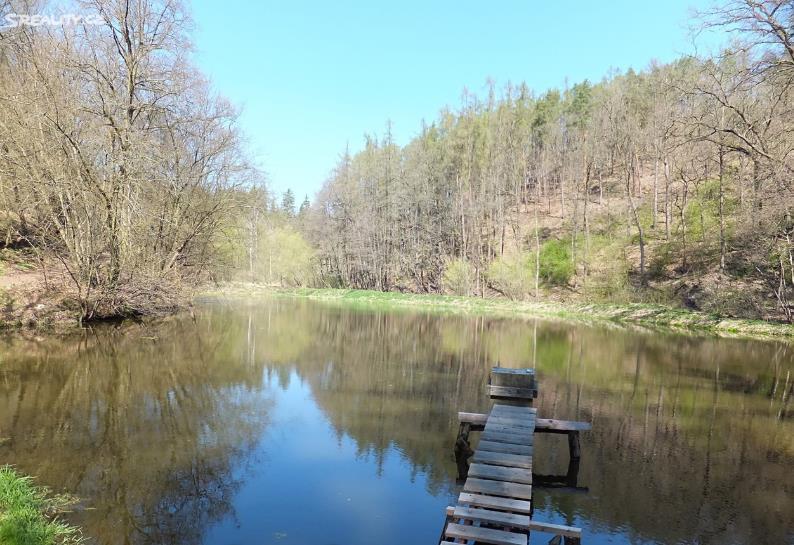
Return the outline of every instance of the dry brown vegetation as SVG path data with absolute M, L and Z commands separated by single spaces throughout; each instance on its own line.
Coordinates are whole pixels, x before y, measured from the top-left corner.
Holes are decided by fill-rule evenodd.
M 236 124 L 237 112 L 223 99 L 213 95 L 202 75 L 190 63 L 189 16 L 179 1 L 85 0 L 75 3 L 81 15 L 94 17 L 100 24 L 13 27 L 0 30 L 0 206 L 4 212 L 6 246 L 30 248 L 41 268 L 51 263 L 67 274 L 67 285 L 55 286 L 72 294 L 81 320 L 167 311 L 179 305 L 183 288 L 202 280 L 219 264 L 219 246 L 246 191 L 234 191 L 253 181 L 256 173 L 244 155 Z M 0 13 L 36 13 L 39 4 L 1 0 Z

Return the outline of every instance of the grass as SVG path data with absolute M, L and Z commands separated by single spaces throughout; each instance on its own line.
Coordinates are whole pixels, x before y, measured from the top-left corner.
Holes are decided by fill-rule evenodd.
M 664 305 L 640 303 L 618 304 L 565 304 L 553 302 L 538 302 L 431 294 L 417 294 L 345 289 L 276 288 L 252 284 L 237 283 L 227 285 L 215 292 L 208 292 L 207 295 L 238 297 L 247 297 L 259 295 L 302 298 L 329 302 L 351 307 L 386 310 L 412 308 L 433 312 L 525 318 L 530 317 L 541 317 L 589 322 L 596 321 L 669 328 L 683 331 L 709 333 L 723 336 L 761 338 L 794 339 L 794 325 L 754 320 L 726 318 L 719 315 L 673 308 Z
M 9 465 L 0 467 L 0 545 L 55 545 L 76 544 L 82 541 L 78 530 L 58 520 L 55 516 L 64 510 L 72 501 L 69 497 L 50 495 L 47 489 L 35 485 L 30 477 L 21 475 Z

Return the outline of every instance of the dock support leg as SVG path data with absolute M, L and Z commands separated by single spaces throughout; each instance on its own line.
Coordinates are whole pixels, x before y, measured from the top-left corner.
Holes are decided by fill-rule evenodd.
M 578 477 L 580 462 L 580 458 L 581 454 L 580 450 L 579 431 L 572 431 L 567 433 L 569 446 L 569 463 L 566 478 L 566 483 L 569 487 L 576 488 L 578 483 Z
M 565 478 L 565 482 L 568 487 L 576 489 L 578 485 L 578 476 L 580 464 L 580 460 L 575 458 L 571 458 L 568 465 L 567 472 Z
M 455 459 L 458 471 L 458 479 L 462 481 L 467 478 L 469 467 L 468 459 L 474 454 L 469 442 L 470 424 L 466 423 L 461 423 L 459 427 L 459 432 L 454 449 Z
M 569 452 L 571 460 L 580 460 L 580 448 L 579 431 L 572 431 L 568 433 Z

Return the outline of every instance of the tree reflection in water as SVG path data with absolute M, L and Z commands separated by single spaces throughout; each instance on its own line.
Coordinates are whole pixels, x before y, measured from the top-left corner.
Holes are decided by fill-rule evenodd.
M 488 406 L 484 388 L 491 365 L 537 366 L 541 384 L 539 407 L 544 416 L 592 421 L 595 429 L 583 436 L 579 483 L 590 488 L 589 496 L 537 491 L 536 505 L 546 518 L 583 525 L 597 543 L 599 534 L 619 542 L 786 543 L 794 526 L 794 477 L 789 469 L 794 458 L 794 424 L 784 402 L 785 378 L 794 368 L 791 349 L 783 344 L 683 336 L 619 328 L 400 312 L 361 312 L 301 301 L 273 300 L 247 303 L 208 303 L 197 308 L 196 322 L 178 317 L 155 324 L 103 328 L 80 337 L 38 342 L 7 340 L 0 376 L 0 436 L 9 438 L 0 447 L 0 456 L 55 487 L 77 493 L 91 509 L 78 514 L 88 533 L 103 543 L 198 543 L 212 522 L 235 516 L 235 494 L 249 464 L 267 463 L 251 457 L 268 426 L 276 391 L 294 376 L 305 382 L 336 435 L 354 440 L 360 458 L 374 459 L 380 475 L 388 454 L 398 452 L 429 495 L 445 497 L 455 493 L 455 468 L 451 453 L 458 410 L 485 410 Z M 568 450 L 564 437 L 540 436 L 536 448 L 537 472 L 565 474 Z M 426 528 L 429 540 L 436 538 L 438 527 Z
M 199 543 L 206 525 L 233 512 L 233 497 L 240 480 L 233 473 L 234 465 L 250 450 L 267 423 L 268 398 L 258 389 L 261 382 L 244 358 L 238 358 L 222 343 L 223 331 L 208 336 L 189 321 L 171 320 L 152 328 L 135 324 L 92 331 L 80 336 L 42 342 L 7 340 L 0 372 L 0 435 L 6 439 L 0 446 L 0 458 L 41 479 L 44 483 L 75 494 L 85 500 L 73 519 L 100 543 Z

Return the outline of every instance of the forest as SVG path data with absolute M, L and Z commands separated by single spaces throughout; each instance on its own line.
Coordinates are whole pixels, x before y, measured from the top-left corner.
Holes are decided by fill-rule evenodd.
M 190 10 L 171 1 L 84 0 L 77 3 L 97 24 L 0 27 L 0 217 L 4 264 L 22 261 L 41 278 L 25 308 L 53 301 L 82 320 L 157 313 L 179 308 L 189 294 L 208 283 L 239 280 L 285 285 L 340 287 L 525 299 L 660 303 L 732 316 L 792 321 L 794 290 L 793 150 L 794 2 L 781 0 L 733 0 L 696 17 L 692 32 L 724 34 L 727 46 L 715 54 L 683 57 L 669 64 L 653 63 L 644 70 L 613 71 L 598 82 L 583 81 L 538 93 L 527 83 L 487 83 L 483 93 L 464 91 L 459 105 L 445 107 L 404 146 L 395 142 L 388 122 L 381 136 L 367 136 L 359 152 L 344 151 L 318 193 L 297 203 L 293 192 L 273 195 L 238 126 L 239 111 L 219 94 L 191 60 Z M 0 0 L 1 17 L 32 3 Z M 5 286 L 3 306 L 13 308 L 19 295 Z
M 792 77 L 794 73 L 791 2 L 739 2 L 701 16 L 699 30 L 725 30 L 733 39 L 731 47 L 709 58 L 686 57 L 669 64 L 653 64 L 643 71 L 611 74 L 596 84 L 586 81 L 537 95 L 524 83 L 499 88 L 490 82 L 483 97 L 465 91 L 458 109 L 446 108 L 403 148 L 393 142 L 388 125 L 382 138 L 369 137 L 359 154 L 344 153 L 315 201 L 305 233 L 316 249 L 316 276 L 326 285 L 385 290 L 432 292 L 444 290 L 467 295 L 657 302 L 740 316 L 792 319 L 792 216 Z

